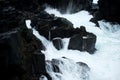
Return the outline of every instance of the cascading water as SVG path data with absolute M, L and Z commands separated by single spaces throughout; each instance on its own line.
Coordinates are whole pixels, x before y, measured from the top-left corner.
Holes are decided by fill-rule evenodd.
M 46 68 L 48 72 L 52 77 L 53 80 L 79 80 L 77 79 L 82 80 L 89 80 L 89 68 L 86 64 L 79 62 L 77 63 L 72 60 L 65 58 L 62 58 L 58 59 L 53 59 L 50 63 L 48 60 Z M 72 77 L 69 77 L 70 76 Z
M 60 50 L 57 50 L 53 45 L 53 43 L 47 40 L 42 36 L 38 34 L 38 33 L 34 28 L 33 31 L 34 35 L 36 35 L 42 42 L 46 48 L 46 50 L 41 52 L 45 53 L 46 59 L 46 68 L 48 73 L 52 76 L 52 80 L 120 80 L 120 70 L 119 72 L 120 64 L 120 48 L 119 50 L 120 44 L 120 37 L 119 32 L 120 34 L 120 28 L 119 30 L 120 25 L 112 25 L 108 23 L 101 21 L 99 22 L 100 26 L 100 28 L 96 27 L 95 24 L 94 24 L 88 21 L 93 17 L 86 11 L 81 11 L 77 13 L 73 14 L 63 14 L 65 15 L 60 14 L 57 10 L 48 8 L 47 7 L 46 11 L 51 14 L 55 14 L 57 16 L 64 17 L 71 21 L 74 25 L 75 28 L 81 26 L 81 25 L 85 26 L 87 31 L 90 32 L 94 33 L 97 37 L 96 47 L 97 51 L 96 50 L 95 54 L 91 55 L 87 52 L 81 52 L 77 50 L 69 50 L 67 49 L 69 42 L 69 38 L 66 38 L 62 39 L 64 48 Z M 87 64 L 88 66 L 87 68 L 83 69 L 84 67 L 78 64 L 78 62 L 82 62 Z M 28 27 L 30 27 L 30 23 L 28 20 L 28 22 L 26 21 Z M 47 80 L 43 75 L 43 78 L 40 78 L 40 80 Z M 85 70 L 87 70 L 83 73 L 81 73 Z M 114 28 L 113 26 L 118 26 Z

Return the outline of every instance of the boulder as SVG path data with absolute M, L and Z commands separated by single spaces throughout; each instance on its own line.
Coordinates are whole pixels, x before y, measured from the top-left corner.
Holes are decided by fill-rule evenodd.
M 63 43 L 61 38 L 53 38 L 52 42 L 54 46 L 57 50 L 61 50 L 63 47 Z
M 90 54 L 95 53 L 93 52 L 97 49 L 95 49 L 96 37 L 93 33 L 89 33 L 84 31 L 84 32 L 80 34 L 76 34 L 70 38 L 69 45 L 68 44 L 68 49 L 70 49 L 82 51 L 86 51 L 90 53 Z
M 73 36 L 70 38 L 69 46 L 68 44 L 68 49 L 78 50 L 83 51 L 83 40 L 81 35 L 79 34 L 77 34 Z
M 51 40 L 57 36 L 53 33 L 53 32 L 57 30 L 57 31 L 63 29 L 61 30 L 66 29 L 73 29 L 73 24 L 71 22 L 64 18 L 60 17 L 56 17 L 53 15 L 51 15 L 45 12 L 43 12 L 33 17 L 31 21 L 32 21 L 31 25 L 33 28 L 34 26 L 36 30 L 42 35 L 49 40 Z M 58 35 L 57 37 L 59 37 Z M 42 15 L 44 16 L 41 16 Z
M 59 37 L 62 38 L 68 38 L 73 36 L 73 35 L 81 33 L 82 34 L 83 33 L 82 29 L 78 28 L 70 28 L 66 29 L 62 28 L 58 28 L 54 30 L 51 30 L 51 38 Z M 84 32 L 84 34 L 85 34 L 85 33 Z

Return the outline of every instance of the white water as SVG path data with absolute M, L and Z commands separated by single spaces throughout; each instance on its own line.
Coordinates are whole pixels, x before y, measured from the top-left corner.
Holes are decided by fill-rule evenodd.
M 92 2 L 97 4 L 98 2 L 98 0 L 92 0 L 94 1 Z
M 116 25 L 119 26 L 114 29 L 112 27 L 113 25 L 106 23 L 102 21 L 99 22 L 101 29 L 97 27 L 93 23 L 89 22 L 90 18 L 92 18 L 92 17 L 88 12 L 84 11 L 79 12 L 75 14 L 67 14 L 63 15 L 59 13 L 59 12 L 54 9 L 47 8 L 46 11 L 51 14 L 55 14 L 57 16 L 64 17 L 71 21 L 74 25 L 75 28 L 81 26 L 79 25 L 84 25 L 86 28 L 88 32 L 92 32 L 93 33 L 97 36 L 97 40 L 96 45 L 97 50 L 95 54 L 91 55 L 90 54 L 86 52 L 82 52 L 75 50 L 68 50 L 67 47 L 69 42 L 69 38 L 67 38 L 63 39 L 64 44 L 64 48 L 63 49 L 58 51 L 53 45 L 52 42 L 47 41 L 44 37 L 40 36 L 36 30 L 34 29 L 33 28 L 33 33 L 43 42 L 46 48 L 46 51 L 43 51 L 44 54 L 45 52 L 46 60 L 52 60 L 53 58 L 57 59 L 61 59 L 62 56 L 66 57 L 70 59 L 74 62 L 83 62 L 87 63 L 90 68 L 89 80 L 120 80 L 120 69 L 119 71 L 120 65 L 120 31 L 119 29 L 120 25 Z M 55 73 L 51 74 L 53 78 L 53 80 L 83 80 L 74 76 L 80 73 L 76 73 L 73 71 L 71 72 L 66 73 L 66 76 L 63 72 L 63 74 L 61 79 L 57 77 L 56 79 Z M 73 64 L 68 63 L 66 66 L 69 65 L 69 67 Z M 108 26 L 107 27 L 107 28 L 104 27 Z M 73 72 L 74 74 L 74 75 L 72 74 Z M 65 69 L 64 67 L 63 70 Z M 114 26 L 116 26 L 115 24 Z M 74 63 L 73 65 L 75 65 Z M 69 73 L 71 74 L 68 74 Z

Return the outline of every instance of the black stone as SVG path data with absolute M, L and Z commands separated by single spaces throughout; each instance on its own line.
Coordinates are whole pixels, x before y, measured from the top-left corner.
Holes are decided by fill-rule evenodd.
M 80 34 L 76 34 L 70 38 L 70 43 L 69 41 L 68 49 L 70 49 L 82 51 L 86 51 L 90 53 L 90 54 L 95 53 L 93 52 L 97 49 L 95 49 L 96 37 L 94 34 L 86 32 L 84 32 Z
M 53 38 L 52 42 L 54 46 L 57 50 L 61 50 L 63 47 L 63 43 L 61 38 Z

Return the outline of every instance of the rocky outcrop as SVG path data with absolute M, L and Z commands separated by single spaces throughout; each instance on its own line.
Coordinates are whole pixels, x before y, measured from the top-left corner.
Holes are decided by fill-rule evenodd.
M 42 54 L 40 50 L 44 50 L 45 49 L 43 45 L 40 40 L 39 40 L 32 34 L 32 30 L 25 29 L 21 30 L 19 29 L 17 30 L 11 31 L 4 33 L 3 32 L 0 36 L 0 49 L 1 47 L 0 56 L 0 61 L 1 67 L 0 69 L 2 76 L 5 76 L 4 79 L 6 78 L 6 80 L 20 80 L 18 79 L 25 80 L 32 80 L 30 79 L 37 77 L 35 78 L 39 78 L 42 75 L 44 75 L 50 79 L 51 80 L 50 76 L 47 73 L 45 67 L 45 57 L 43 53 Z
M 96 37 L 94 34 L 87 32 L 86 31 L 84 27 L 81 27 L 81 28 L 83 32 L 82 32 L 71 37 L 70 40 L 68 47 L 68 49 L 70 49 L 82 51 L 86 51 L 90 53 L 90 54 L 95 53 L 93 52 L 97 49 L 95 49 Z
M 32 21 L 31 25 L 33 28 L 34 26 L 36 30 L 42 35 L 49 40 L 51 40 L 56 37 L 60 37 L 57 35 L 62 34 L 61 35 L 63 34 L 59 33 L 59 29 L 61 32 L 62 30 L 73 29 L 73 24 L 71 22 L 64 18 L 53 16 L 55 15 L 51 15 L 47 13 L 44 11 L 40 12 L 42 13 L 36 14 L 37 15 L 33 17 L 31 21 Z M 57 30 L 57 34 L 56 33 Z
M 16 5 L 11 4 L 11 1 L 3 0 L 0 1 L 0 2 L 4 3 L 2 4 L 0 3 L 1 4 L 0 11 L 0 28 L 1 26 L 0 33 L 0 49 L 1 47 L 0 54 L 0 67 L 1 79 L 10 80 L 38 80 L 41 75 L 47 76 L 48 80 L 51 80 L 51 78 L 46 71 L 45 66 L 45 57 L 41 50 L 45 50 L 45 48 L 40 40 L 36 38 L 33 34 L 32 30 L 31 29 L 27 29 L 25 22 L 25 18 L 26 20 L 27 16 L 30 16 L 31 12 L 27 12 L 27 14 L 26 15 L 26 11 L 22 11 L 22 9 L 17 9 L 19 8 L 15 7 Z M 13 0 L 13 4 L 14 2 L 14 0 Z
M 120 13 L 119 9 L 120 5 L 119 6 L 120 2 L 119 0 L 113 0 L 115 1 L 111 0 L 99 0 L 98 2 L 99 6 L 99 10 L 104 19 L 106 19 L 108 21 L 112 22 L 116 22 L 120 23 Z

